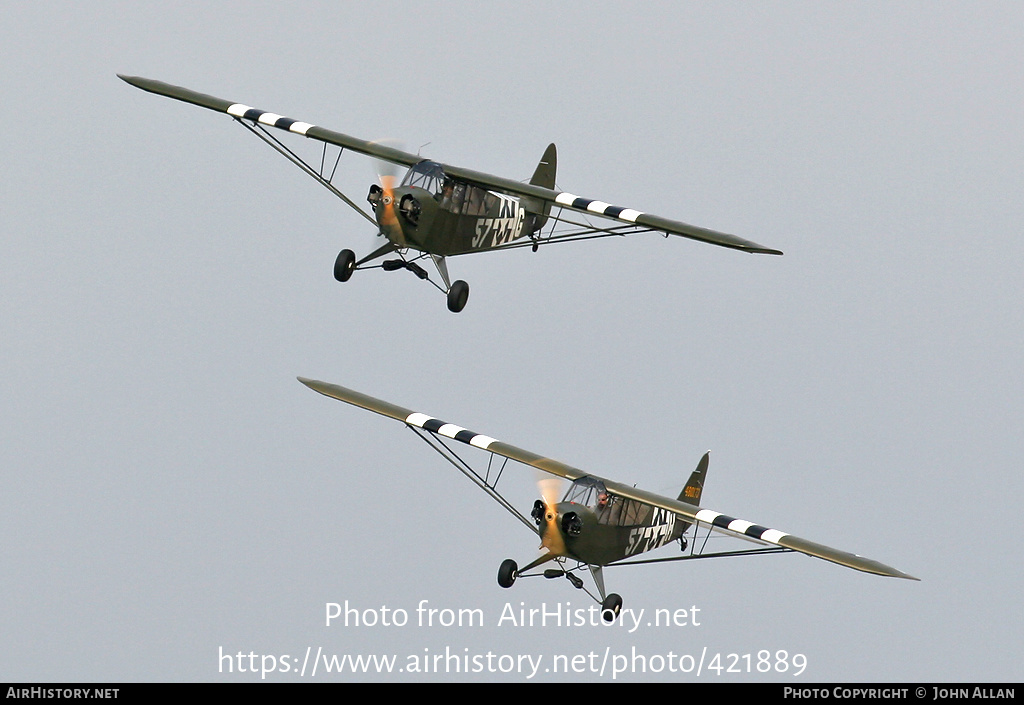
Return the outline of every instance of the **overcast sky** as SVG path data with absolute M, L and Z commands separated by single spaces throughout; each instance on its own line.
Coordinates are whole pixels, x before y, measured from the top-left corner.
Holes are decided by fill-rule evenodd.
M 220 654 L 288 655 L 289 673 L 268 673 L 267 680 L 527 680 L 527 671 L 411 675 L 408 659 L 446 653 L 541 658 L 534 680 L 610 681 L 613 657 L 641 655 L 618 680 L 746 681 L 1017 681 L 1024 677 L 1019 548 L 1024 377 L 1022 148 L 1024 13 L 1019 3 L 219 3 L 156 8 L 136 3 L 15 3 L 0 26 L 2 88 L 0 304 L 0 535 L 0 660 L 6 681 L 258 681 L 260 674 L 229 672 Z M 549 141 L 559 147 L 558 187 L 573 193 L 724 231 L 785 251 L 784 257 L 759 256 L 656 235 L 451 259 L 449 271 L 472 286 L 466 311 L 450 315 L 440 294 L 407 272 L 360 271 L 341 285 L 330 274 L 338 250 L 372 248 L 374 228 L 224 115 L 133 89 L 115 73 L 152 77 L 368 139 L 389 138 L 436 160 L 526 180 Z M 896 566 L 922 582 L 880 578 L 796 554 L 606 569 L 606 585 L 644 618 L 640 628 L 499 625 L 505 607 L 587 608 L 587 597 L 565 581 L 523 580 L 506 592 L 494 580 L 502 559 L 532 560 L 538 541 L 399 424 L 312 393 L 295 376 L 333 381 L 617 480 L 675 496 L 704 451 L 712 449 L 705 506 Z M 396 656 L 401 671 L 388 676 L 293 672 L 306 653 Z M 406 610 L 405 627 L 325 625 L 325 603 L 346 601 L 361 610 Z M 359 202 L 376 175 L 373 160 L 345 154 L 336 182 Z M 418 626 L 416 607 L 480 610 L 484 626 Z M 504 479 L 511 501 L 527 512 L 538 492 L 531 469 L 509 468 Z M 607 655 L 605 673 L 554 673 L 556 656 Z M 804 656 L 803 673 L 757 673 L 759 651 Z M 647 626 L 655 609 L 690 610 L 700 625 Z M 703 673 L 669 673 L 667 656 L 705 658 Z M 318 144 L 297 137 L 288 144 L 318 161 Z

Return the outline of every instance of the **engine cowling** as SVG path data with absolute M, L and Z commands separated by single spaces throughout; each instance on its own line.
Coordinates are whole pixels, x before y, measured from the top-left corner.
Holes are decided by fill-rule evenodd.
M 583 528 L 583 521 L 577 512 L 571 511 L 563 514 L 559 524 L 564 536 L 573 537 L 579 536 Z

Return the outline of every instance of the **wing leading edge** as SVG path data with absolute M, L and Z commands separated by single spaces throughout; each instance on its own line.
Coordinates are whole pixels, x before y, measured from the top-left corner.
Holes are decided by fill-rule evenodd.
M 185 88 L 146 78 L 118 74 L 119 78 L 132 85 L 143 90 L 230 115 L 238 119 L 243 119 L 266 126 L 280 129 L 358 152 L 370 156 L 409 167 L 419 163 L 424 158 L 385 145 L 356 138 L 318 126 L 238 103 L 218 98 Z
M 612 493 L 671 511 L 694 523 L 700 523 L 720 533 L 785 548 L 868 573 L 912 580 L 918 579 L 880 562 L 800 538 L 784 532 L 666 497 L 598 477 Z M 468 444 L 566 479 L 574 480 L 589 474 L 579 469 L 427 415 L 404 408 L 334 384 L 299 377 L 299 382 L 324 395 L 348 403 L 438 435 Z
M 451 165 L 440 164 L 445 173 L 453 177 L 500 193 L 542 201 L 551 205 L 618 221 L 639 227 L 752 253 L 782 255 L 780 250 L 769 248 L 739 237 L 593 199 L 586 199 L 579 196 Z M 268 127 L 273 127 L 408 167 L 423 161 L 423 157 L 377 143 L 360 139 L 291 118 L 151 79 L 118 74 L 119 78 L 140 89 L 226 114 Z

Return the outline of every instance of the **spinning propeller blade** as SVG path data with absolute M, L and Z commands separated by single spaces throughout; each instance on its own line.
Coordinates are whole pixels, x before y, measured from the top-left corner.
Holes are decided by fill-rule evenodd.
M 380 214 L 378 220 L 382 233 L 395 243 L 403 243 L 404 239 L 397 212 L 397 206 L 394 192 L 399 182 L 397 175 L 397 164 L 380 158 L 374 160 L 378 179 L 382 189 Z M 387 138 L 378 140 L 374 140 L 372 144 L 386 146 L 388 142 L 393 145 L 398 144 L 398 140 Z
M 561 481 L 557 478 L 538 476 L 537 483 L 544 507 L 544 515 L 542 520 L 544 524 L 543 536 L 540 548 L 556 555 L 566 555 L 566 549 L 564 538 L 558 523 L 557 505 L 561 491 Z

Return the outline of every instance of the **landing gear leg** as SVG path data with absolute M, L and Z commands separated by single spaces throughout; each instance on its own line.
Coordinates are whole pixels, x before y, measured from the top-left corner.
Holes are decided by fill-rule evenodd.
M 621 611 L 623 602 L 621 596 L 615 593 L 606 594 L 603 577 L 603 572 L 601 566 L 595 565 L 590 565 L 589 568 L 597 586 L 602 599 L 602 618 L 607 622 L 612 622 L 617 618 Z

